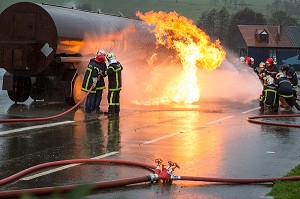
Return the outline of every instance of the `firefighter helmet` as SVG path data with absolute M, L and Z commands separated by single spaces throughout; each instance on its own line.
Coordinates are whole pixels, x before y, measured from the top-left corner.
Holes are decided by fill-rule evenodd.
M 287 64 L 283 65 L 281 67 L 282 72 L 283 71 L 287 71 L 288 70 L 290 66 Z
M 247 65 L 248 64 L 251 64 L 251 57 L 246 57 L 245 61 Z
M 111 59 L 116 58 L 114 54 L 115 53 L 109 52 L 108 52 L 106 56 L 106 57 L 109 61 Z
M 265 68 L 265 63 L 263 62 L 262 61 L 259 65 L 259 69 L 262 70 Z
M 96 62 L 101 63 L 105 61 L 105 56 L 102 54 L 98 54 L 98 56 L 97 54 L 95 58 Z
M 271 66 L 274 62 L 272 58 L 268 58 L 265 63 L 267 64 L 271 64 Z
M 98 49 L 97 55 L 101 54 L 105 56 L 106 56 L 106 54 L 105 50 L 101 49 L 99 51 Z
M 245 57 L 240 57 L 239 59 L 241 63 L 245 63 Z
M 254 64 L 254 58 L 252 57 L 250 58 L 251 64 Z
M 113 63 L 117 63 L 117 60 L 115 54 L 111 52 L 108 52 L 106 56 L 107 59 L 109 64 Z

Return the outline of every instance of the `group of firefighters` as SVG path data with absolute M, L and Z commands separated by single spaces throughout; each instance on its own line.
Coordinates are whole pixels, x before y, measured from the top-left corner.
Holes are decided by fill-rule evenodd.
M 122 86 L 121 72 L 123 69 L 122 65 L 118 62 L 115 55 L 111 52 L 107 53 L 103 50 L 99 50 L 94 58 L 91 59 L 86 70 L 81 89 L 86 92 L 87 92 L 93 87 L 86 100 L 85 109 L 86 114 L 94 112 L 100 114 L 100 103 L 102 99 L 102 95 L 105 85 L 104 77 L 108 76 L 108 95 L 107 97 L 109 106 L 108 111 L 103 113 L 109 116 L 118 116 L 120 111 L 120 93 Z M 281 66 L 281 73 L 277 68 L 272 58 L 268 58 L 266 61 L 259 64 L 258 70 L 254 63 L 254 59 L 251 57 L 240 57 L 240 62 L 245 64 L 252 68 L 262 82 L 263 86 L 263 90 L 261 95 L 259 104 L 261 112 L 267 111 L 278 112 L 278 108 L 281 107 L 286 111 L 290 111 L 294 106 L 300 112 L 300 107 L 296 101 L 297 97 L 298 80 L 296 72 L 292 67 L 286 64 Z M 107 61 L 108 65 L 105 65 Z
M 86 99 L 85 108 L 85 113 L 88 114 L 94 112 L 98 114 L 104 113 L 105 115 L 112 116 L 119 116 L 120 108 L 120 92 L 122 87 L 122 83 L 121 72 L 123 69 L 122 65 L 118 62 L 114 53 L 110 52 L 106 53 L 105 51 L 101 49 L 96 54 L 96 56 L 89 61 L 82 84 L 81 90 L 88 92 L 92 88 Z M 104 89 L 106 88 L 104 79 L 107 75 L 108 79 L 108 94 L 107 98 L 109 107 L 107 112 L 100 111 L 100 103 L 102 99 L 102 94 Z M 108 64 L 107 66 L 106 61 Z
M 240 61 L 251 67 L 258 76 L 261 81 L 263 85 L 263 90 L 260 99 L 259 106 L 260 106 L 259 110 L 262 112 L 266 111 L 273 112 L 278 112 L 278 108 L 281 107 L 286 111 L 291 111 L 293 106 L 300 112 L 300 107 L 297 102 L 297 93 L 296 89 L 298 88 L 298 80 L 296 72 L 292 66 L 285 64 L 281 66 L 281 71 L 279 71 L 272 58 L 268 58 L 265 62 L 261 62 L 259 65 L 259 71 L 254 64 L 254 59 L 251 57 L 241 57 Z

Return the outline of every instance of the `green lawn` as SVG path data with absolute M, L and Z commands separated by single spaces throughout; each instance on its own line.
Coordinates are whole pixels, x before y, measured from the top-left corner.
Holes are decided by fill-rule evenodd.
M 132 13 L 134 13 L 138 10 L 144 12 L 152 10 L 157 11 L 163 11 L 168 12 L 175 11 L 180 14 L 187 17 L 195 22 L 200 17 L 202 12 L 211 10 L 212 8 L 221 9 L 225 5 L 223 0 L 218 0 L 216 4 L 211 4 L 212 0 L 176 0 L 161 0 L 109 0 L 72 0 L 74 1 L 66 0 L 32 0 L 29 2 L 47 3 L 59 5 L 70 6 L 73 4 L 90 4 L 93 10 L 97 10 L 98 8 L 104 13 L 119 14 L 119 10 L 123 15 L 130 17 L 134 17 Z M 250 0 L 246 2 L 248 7 L 267 16 L 269 15 L 266 8 L 268 4 L 272 4 L 273 0 Z M 1 13 L 7 6 L 20 1 L 16 0 L 12 0 L 6 1 L 2 0 L 0 3 L 0 9 Z M 232 3 L 230 8 L 228 7 L 229 12 L 234 13 L 235 11 L 235 7 Z M 241 8 L 239 5 L 237 9 Z M 230 0 L 226 1 L 230 3 Z
M 277 183 L 276 181 L 272 189 L 272 191 L 268 194 L 272 196 L 273 196 L 277 199 L 299 199 L 300 197 L 300 181 L 278 181 Z M 300 165 L 299 165 L 291 171 L 287 176 L 300 176 Z

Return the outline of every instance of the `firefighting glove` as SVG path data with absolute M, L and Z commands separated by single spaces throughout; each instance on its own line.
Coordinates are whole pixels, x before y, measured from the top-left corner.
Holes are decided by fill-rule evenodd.
M 92 79 L 93 81 L 93 85 L 95 88 L 97 81 L 97 77 L 93 77 Z

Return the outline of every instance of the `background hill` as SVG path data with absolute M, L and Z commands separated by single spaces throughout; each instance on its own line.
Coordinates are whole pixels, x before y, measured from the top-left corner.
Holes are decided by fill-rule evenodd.
M 196 24 L 196 22 L 204 11 L 208 11 L 214 8 L 219 9 L 226 7 L 231 14 L 243 9 L 247 7 L 257 12 L 261 12 L 266 18 L 271 15 L 271 7 L 275 0 L 247 0 L 249 1 L 241 0 L 43 0 L 45 1 L 37 0 L 33 0 L 29 2 L 46 3 L 71 7 L 74 6 L 80 8 L 90 9 L 94 11 L 100 10 L 101 12 L 106 13 L 119 15 L 123 15 L 129 17 L 135 17 L 135 12 L 139 10 L 140 11 L 144 12 L 152 10 L 157 11 L 163 11 L 168 12 L 175 11 L 181 15 L 185 16 L 190 19 L 192 19 Z M 0 0 L 0 12 L 10 5 L 17 2 L 22 2 L 18 0 Z

